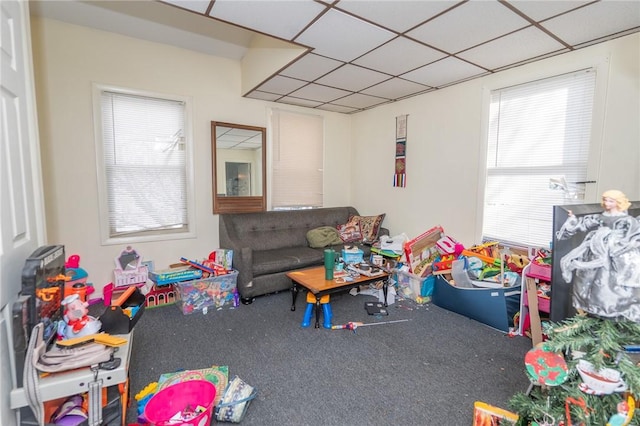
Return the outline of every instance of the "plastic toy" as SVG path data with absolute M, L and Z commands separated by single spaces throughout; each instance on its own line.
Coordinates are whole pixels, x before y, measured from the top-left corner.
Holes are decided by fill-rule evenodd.
M 148 422 L 144 416 L 144 410 L 147 403 L 151 398 L 158 390 L 158 382 L 152 382 L 146 386 L 139 392 L 134 397 L 137 402 L 137 406 L 138 422 L 144 424 Z
M 189 265 L 197 269 L 199 269 L 210 274 L 215 275 L 216 275 L 216 271 L 213 269 L 208 267 L 203 264 L 193 261 L 187 259 L 181 256 L 180 260 L 181 262 Z
M 354 333 L 356 333 L 356 329 L 359 327 L 371 326 L 387 324 L 403 322 L 409 321 L 409 319 L 402 319 L 400 320 L 396 320 L 388 321 L 373 323 L 351 322 L 341 325 L 332 326 L 331 329 L 334 330 L 344 329 L 349 330 L 353 330 Z
M 142 264 L 142 256 L 135 250 L 131 246 L 127 246 L 115 260 L 116 267 L 114 270 L 114 285 L 117 287 L 127 286 L 146 282 L 148 278 L 148 267 Z
M 332 311 L 330 303 L 330 295 L 325 295 L 321 297 L 320 301 L 323 311 L 323 327 L 328 329 L 332 329 L 331 323 L 332 315 Z M 311 293 L 307 293 L 307 304 L 305 312 L 301 326 L 305 328 L 310 326 L 314 308 L 316 305 L 316 297 Z
M 461 253 L 462 255 L 472 257 L 476 257 L 480 259 L 484 262 L 499 267 L 502 263 L 501 259 L 492 257 L 482 254 L 476 253 L 472 251 L 464 249 Z
M 445 235 L 436 242 L 436 247 L 442 255 L 451 255 L 455 253 L 456 249 L 457 242 L 450 237 Z
M 617 413 L 611 416 L 606 426 L 625 426 L 629 425 L 633 417 L 635 409 L 635 401 L 633 397 L 629 395 L 626 401 L 622 401 L 617 404 Z
M 81 424 L 87 420 L 88 414 L 84 406 L 85 403 L 82 395 L 73 395 L 65 400 L 63 404 L 59 406 L 57 410 L 51 415 L 51 422 L 56 425 L 67 426 L 76 426 Z
M 81 300 L 78 294 L 72 294 L 64 299 L 61 304 L 64 308 L 64 312 L 63 316 L 66 326 L 61 334 L 66 339 L 84 336 L 97 333 L 101 327 L 101 322 L 97 319 L 88 315 L 88 303 Z
M 80 255 L 74 254 L 69 257 L 65 264 L 65 273 L 64 298 L 74 293 L 79 294 L 81 301 L 88 301 L 87 297 L 95 292 L 95 290 L 92 284 L 87 282 L 88 278 L 88 274 L 87 271 L 80 267 Z
M 137 402 L 141 400 L 150 394 L 154 394 L 157 390 L 158 386 L 158 382 L 154 382 L 150 383 L 134 396 Z

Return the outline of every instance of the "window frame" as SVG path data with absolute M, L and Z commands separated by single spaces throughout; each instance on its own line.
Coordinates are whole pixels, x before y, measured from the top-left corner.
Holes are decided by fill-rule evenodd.
M 523 75 L 502 73 L 487 81 L 482 88 L 481 142 L 479 155 L 477 212 L 476 221 L 476 241 L 483 241 L 484 209 L 486 187 L 488 178 L 487 167 L 487 161 L 489 138 L 491 100 L 493 91 L 546 79 L 574 73 L 589 69 L 596 73 L 589 150 L 587 165 L 588 184 L 585 185 L 584 199 L 572 201 L 576 204 L 598 203 L 600 195 L 599 185 L 600 169 L 600 154 L 602 149 L 610 58 L 607 54 L 594 60 L 576 60 L 571 63 L 554 67 L 549 66 L 533 70 Z M 541 247 L 528 245 L 522 242 L 506 241 L 498 240 L 509 247 L 537 248 Z M 568 199 L 566 204 L 573 203 Z M 550 235 L 549 244 L 553 241 Z
M 94 130 L 94 141 L 96 156 L 96 171 L 99 212 L 99 221 L 101 244 L 106 245 L 125 244 L 195 238 L 196 236 L 195 209 L 195 183 L 193 161 L 193 152 L 192 99 L 189 97 L 103 84 L 93 83 L 92 87 Z M 104 162 L 103 132 L 101 98 L 103 92 L 111 92 L 126 95 L 155 98 L 163 100 L 182 102 L 184 106 L 184 131 L 186 194 L 187 223 L 186 230 L 173 231 L 169 230 L 145 231 L 119 236 L 111 236 L 108 200 L 108 184 Z
M 324 201 L 325 192 L 324 183 L 325 179 L 324 175 L 325 149 L 326 119 L 323 115 L 314 113 L 296 111 L 277 108 L 268 108 L 267 166 L 267 176 L 268 188 L 267 209 L 275 211 L 282 210 L 303 210 L 320 208 L 324 207 Z M 275 139 L 279 137 L 279 124 L 274 126 L 274 118 L 280 114 L 311 117 L 318 120 L 323 134 L 319 135 L 321 156 L 319 160 L 321 164 L 318 171 L 322 174 L 320 188 L 320 206 L 303 205 L 274 206 L 274 195 L 278 192 L 274 188 L 274 168 L 276 163 L 274 151 L 279 142 Z

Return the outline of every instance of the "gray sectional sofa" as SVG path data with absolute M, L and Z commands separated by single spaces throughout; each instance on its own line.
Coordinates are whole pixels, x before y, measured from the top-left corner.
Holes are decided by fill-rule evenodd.
M 289 271 L 323 264 L 323 248 L 310 248 L 306 236 L 308 231 L 323 226 L 336 226 L 345 224 L 351 216 L 360 214 L 354 207 L 335 207 L 303 210 L 281 211 L 272 211 L 255 213 L 221 214 L 219 218 L 219 229 L 220 247 L 234 250 L 233 267 L 239 272 L 237 282 L 238 290 L 243 304 L 249 304 L 258 296 L 290 289 L 292 284 L 290 280 L 285 274 Z M 361 245 L 366 259 L 370 251 L 368 246 Z M 381 228 L 380 235 L 388 235 L 388 230 Z M 338 251 L 342 250 L 343 244 L 332 247 Z

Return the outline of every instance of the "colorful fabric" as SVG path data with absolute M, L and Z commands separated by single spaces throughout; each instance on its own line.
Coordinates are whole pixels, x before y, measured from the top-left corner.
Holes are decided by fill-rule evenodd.
M 407 119 L 408 115 L 404 115 L 396 117 L 396 142 L 394 179 L 393 177 L 394 187 L 406 187 L 406 153 L 407 131 Z
M 349 218 L 347 223 L 342 225 L 338 225 L 337 228 L 338 233 L 341 240 L 346 243 L 353 243 L 362 242 L 363 237 L 359 221 L 357 220 L 358 216 L 353 216 Z
M 354 216 L 350 217 L 349 222 L 350 223 L 354 222 L 358 224 L 362 235 L 362 241 L 368 243 L 372 243 L 377 241 L 381 225 L 384 219 L 386 214 L 383 213 L 379 215 L 373 216 Z

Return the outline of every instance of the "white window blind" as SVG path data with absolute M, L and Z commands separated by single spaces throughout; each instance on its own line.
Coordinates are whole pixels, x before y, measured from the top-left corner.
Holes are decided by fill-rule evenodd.
M 493 91 L 491 95 L 484 203 L 483 230 L 483 239 L 496 240 L 529 246 L 548 247 L 552 239 L 553 206 L 583 202 L 585 183 L 588 179 L 587 174 L 596 74 L 594 69 L 577 72 Z M 567 182 L 563 189 L 552 182 Z
M 322 207 L 323 201 L 323 118 L 319 116 L 274 110 L 271 117 L 272 137 L 272 168 L 271 199 L 273 210 Z
M 185 102 L 104 90 L 99 93 L 102 123 L 102 165 L 108 221 L 108 238 L 182 232 L 188 231 L 187 170 L 185 127 Z

